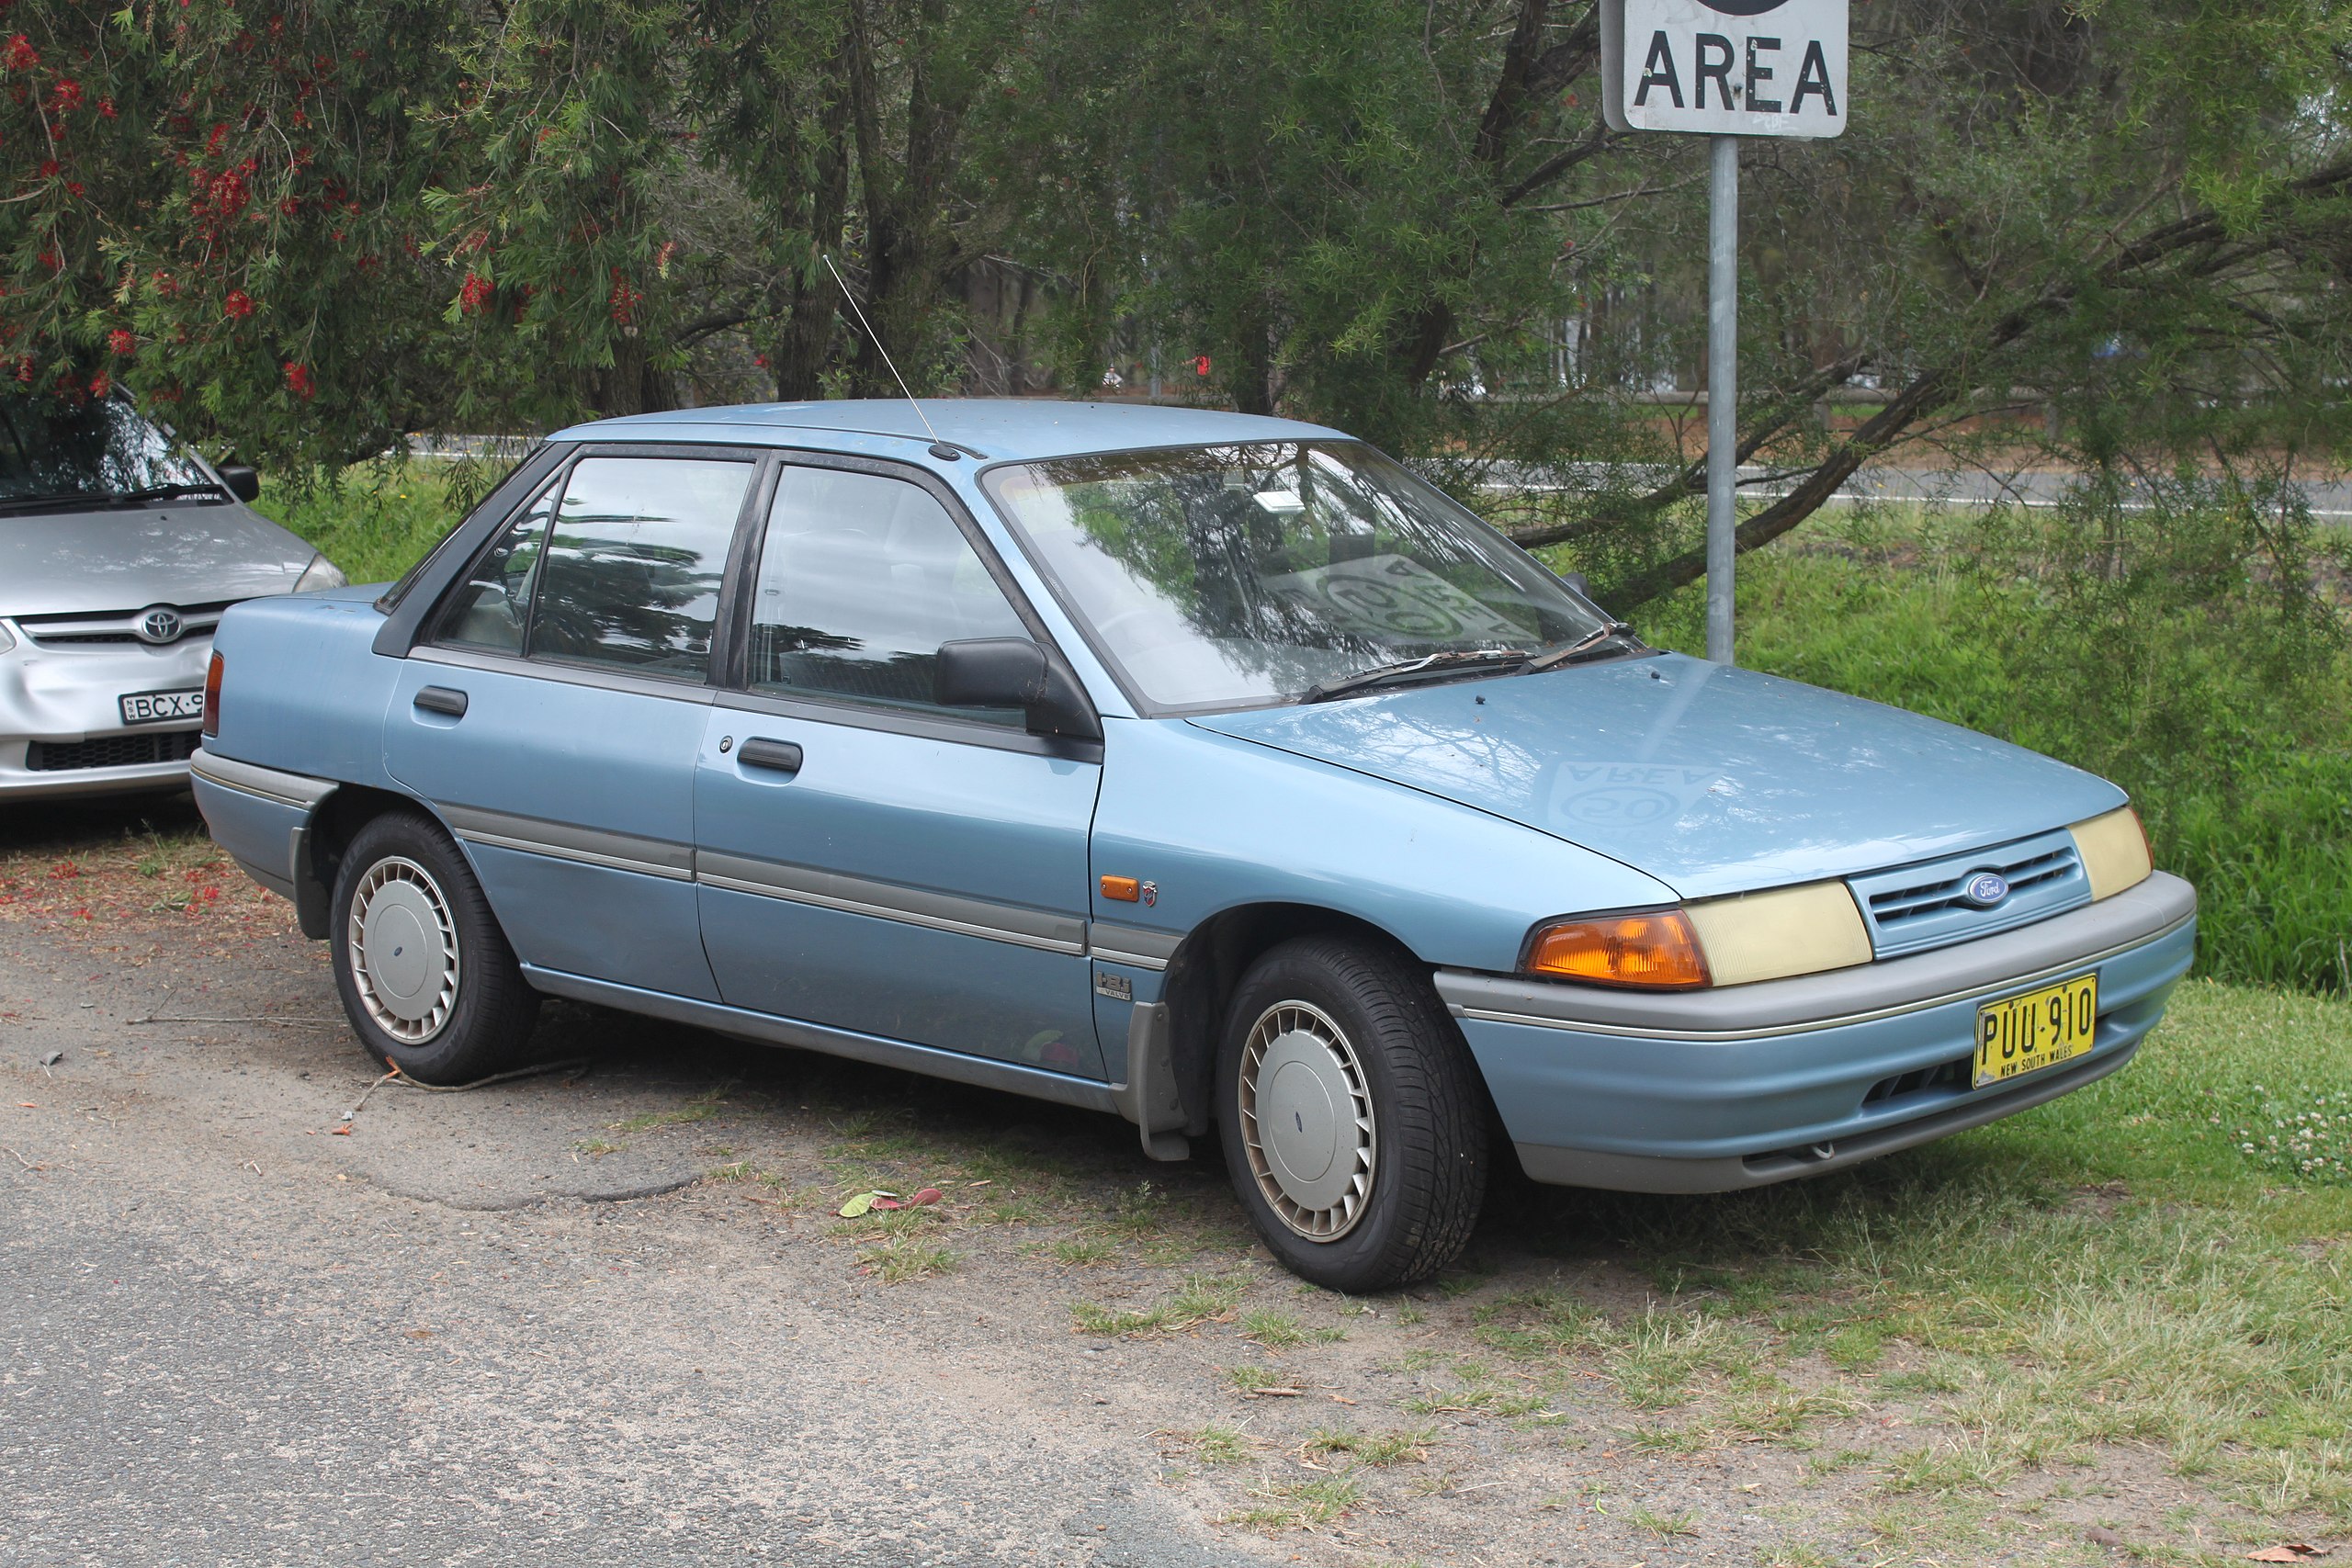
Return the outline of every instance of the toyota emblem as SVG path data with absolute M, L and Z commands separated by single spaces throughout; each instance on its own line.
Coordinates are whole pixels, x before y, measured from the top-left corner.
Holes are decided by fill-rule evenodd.
M 135 627 L 135 634 L 141 641 L 153 645 L 168 644 L 179 639 L 184 630 L 183 617 L 175 609 L 159 606 L 145 611 L 140 617 Z

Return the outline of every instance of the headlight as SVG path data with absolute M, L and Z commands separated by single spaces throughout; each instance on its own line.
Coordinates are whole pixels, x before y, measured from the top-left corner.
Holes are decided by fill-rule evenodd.
M 0 653 L 6 653 L 14 648 L 16 639 L 13 634 L 5 623 L 0 623 Z
M 1875 953 L 1854 897 L 1844 883 L 1832 881 L 1769 890 L 1693 904 L 1687 908 L 1716 985 L 1726 986 L 1776 979 L 1868 964 Z
M 1541 976 L 1626 987 L 1677 989 L 1740 985 L 1868 964 L 1874 953 L 1859 909 L 1843 882 L 1826 882 L 1694 903 L 1680 909 L 1555 921 L 1537 928 L 1531 937 L 1524 969 Z
M 345 574 L 322 555 L 318 555 L 301 575 L 293 591 L 297 593 L 345 586 L 348 583 Z
M 2152 853 L 2143 826 L 2132 808 L 2128 806 L 2073 826 L 2070 830 L 2091 888 L 2094 902 L 2138 885 L 2152 874 Z

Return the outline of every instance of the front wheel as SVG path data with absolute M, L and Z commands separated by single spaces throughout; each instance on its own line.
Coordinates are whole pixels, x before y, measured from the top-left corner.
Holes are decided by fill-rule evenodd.
M 354 1030 L 372 1061 L 395 1064 L 407 1076 L 432 1084 L 460 1084 L 489 1074 L 509 1062 L 527 1040 L 539 1006 L 462 854 L 437 825 L 411 812 L 391 812 L 371 820 L 357 832 L 342 858 L 335 886 L 330 942 L 338 990 Z
M 1430 1276 L 1458 1257 L 1475 1227 L 1487 1179 L 1487 1136 L 1482 1089 L 1460 1032 L 1419 968 L 1385 947 L 1346 937 L 1315 936 L 1286 942 L 1263 955 L 1243 979 L 1229 1008 L 1218 1061 L 1217 1111 L 1230 1176 L 1260 1236 L 1290 1270 L 1320 1286 L 1352 1292 L 1387 1289 Z

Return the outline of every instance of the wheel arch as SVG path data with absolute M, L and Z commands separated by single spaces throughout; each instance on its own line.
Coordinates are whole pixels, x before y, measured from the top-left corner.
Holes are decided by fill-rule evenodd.
M 1229 1000 L 1243 976 L 1261 955 L 1287 941 L 1316 934 L 1349 935 L 1388 949 L 1417 966 L 1428 967 L 1403 941 L 1374 922 L 1328 907 L 1298 902 L 1265 901 L 1237 906 L 1216 913 L 1188 932 L 1169 961 L 1159 996 L 1168 1008 L 1170 1060 L 1186 1118 L 1186 1135 L 1205 1136 L 1214 1122 L 1213 1080 L 1219 1034 Z
M 394 809 L 416 812 L 438 822 L 438 818 L 419 801 L 393 791 L 348 784 L 339 785 L 314 808 L 302 831 L 302 841 L 293 867 L 298 921 L 305 937 L 320 941 L 331 935 L 331 896 L 345 850 L 364 826 Z

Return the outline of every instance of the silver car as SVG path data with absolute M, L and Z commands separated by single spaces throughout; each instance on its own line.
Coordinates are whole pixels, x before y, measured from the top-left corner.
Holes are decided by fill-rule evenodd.
M 212 631 L 226 608 L 242 600 L 343 584 L 343 574 L 308 544 L 248 508 L 259 487 L 252 468 L 209 465 L 118 396 L 72 402 L 30 397 L 0 397 L 0 799 L 172 788 L 183 784 L 198 734 Z

